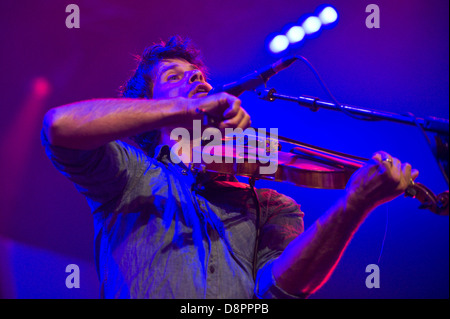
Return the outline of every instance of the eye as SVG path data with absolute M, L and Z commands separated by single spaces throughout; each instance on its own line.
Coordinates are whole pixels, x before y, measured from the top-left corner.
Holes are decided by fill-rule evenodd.
M 172 74 L 171 76 L 170 74 L 167 78 L 168 81 L 176 81 L 180 79 L 180 75 L 178 74 Z

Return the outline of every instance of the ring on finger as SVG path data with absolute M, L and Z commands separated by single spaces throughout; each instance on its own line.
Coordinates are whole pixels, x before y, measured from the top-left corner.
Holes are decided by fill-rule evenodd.
M 392 167 L 393 162 L 392 158 L 388 157 L 387 157 L 383 159 L 382 158 L 382 162 L 388 162 Z

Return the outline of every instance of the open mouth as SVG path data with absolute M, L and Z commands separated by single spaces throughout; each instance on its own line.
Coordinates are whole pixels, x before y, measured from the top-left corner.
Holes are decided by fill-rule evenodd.
M 198 98 L 207 96 L 209 94 L 206 92 L 200 92 L 195 94 L 191 97 L 194 98 Z
M 195 88 L 192 92 L 191 98 L 196 98 L 203 97 L 207 96 L 209 91 L 209 87 L 207 85 L 203 84 L 199 84 L 199 85 L 195 87 Z

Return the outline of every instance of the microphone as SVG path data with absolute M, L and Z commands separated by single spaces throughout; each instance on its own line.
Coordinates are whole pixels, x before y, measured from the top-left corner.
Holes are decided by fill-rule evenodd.
M 246 91 L 250 91 L 254 90 L 261 85 L 266 83 L 270 77 L 287 68 L 297 60 L 298 58 L 294 56 L 289 56 L 284 58 L 283 58 L 272 64 L 262 68 L 247 75 L 238 80 L 238 81 L 216 87 L 209 92 L 208 95 L 222 92 L 226 92 L 237 97 Z

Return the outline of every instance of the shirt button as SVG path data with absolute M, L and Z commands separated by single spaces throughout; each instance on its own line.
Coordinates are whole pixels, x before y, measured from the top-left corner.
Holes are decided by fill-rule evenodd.
M 187 171 L 188 170 L 184 169 L 180 172 L 184 175 L 187 175 Z
M 215 271 L 215 267 L 214 266 L 210 266 L 209 269 L 209 270 L 212 275 Z

